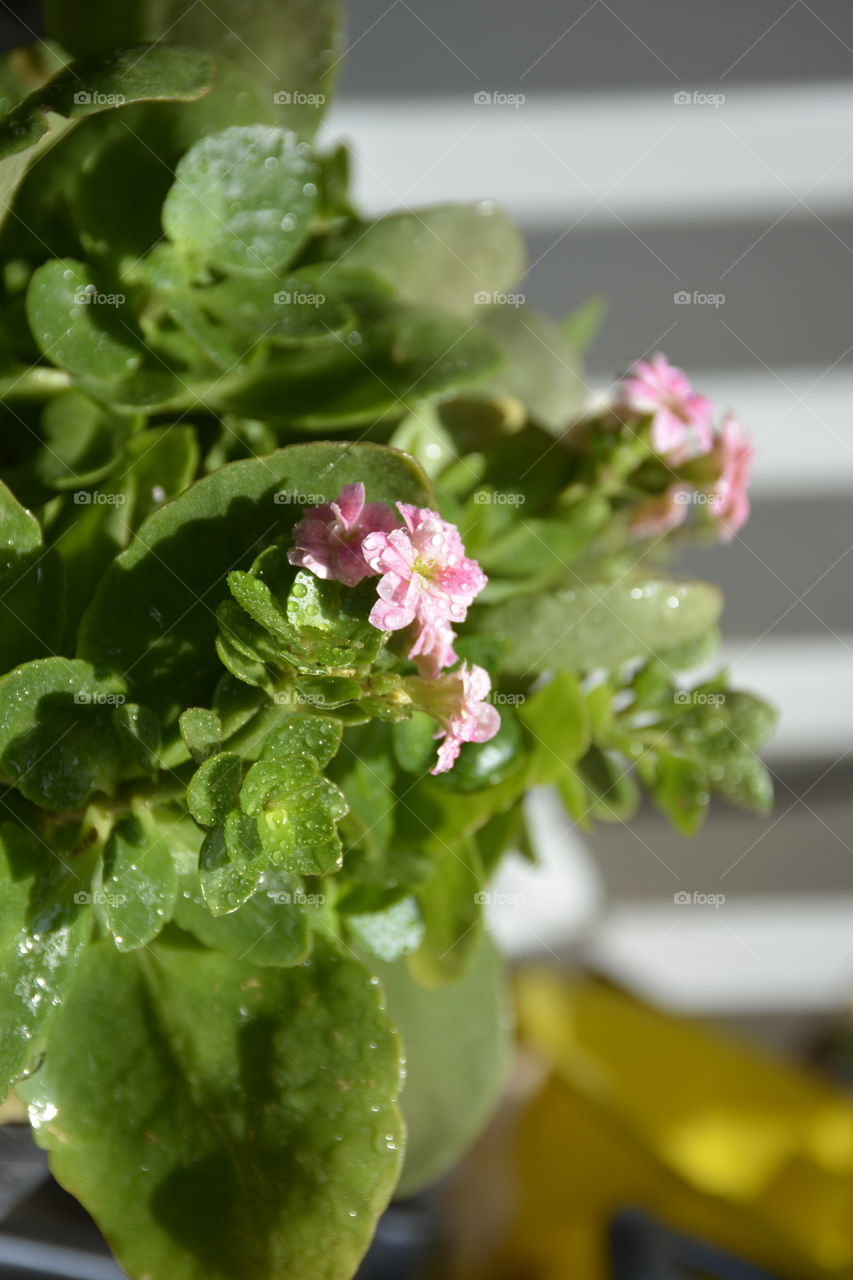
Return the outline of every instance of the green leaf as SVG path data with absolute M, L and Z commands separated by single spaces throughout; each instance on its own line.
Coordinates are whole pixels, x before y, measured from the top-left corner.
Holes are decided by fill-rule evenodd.
M 687 641 L 713 627 L 723 604 L 719 589 L 707 583 L 645 578 L 572 587 L 542 595 L 521 596 L 483 612 L 482 619 L 490 630 L 506 633 L 510 648 L 504 665 L 509 672 L 521 675 L 560 667 L 583 672 L 597 667 L 614 668 L 634 658 L 647 656 Z
M 147 708 L 138 704 L 124 702 L 113 709 L 112 724 L 123 754 L 139 773 L 152 777 L 159 767 L 160 743 L 160 727 L 156 716 Z
M 308 570 L 299 570 L 296 574 L 287 599 L 287 618 L 291 626 L 299 631 L 304 643 L 318 632 L 326 633 L 357 651 L 364 651 L 361 666 L 369 667 L 375 659 L 383 639 L 366 619 L 372 604 L 368 592 L 363 589 L 358 593 L 341 589 L 340 584 L 320 579 Z
M 570 672 L 559 672 L 548 684 L 529 697 L 519 706 L 518 714 L 533 736 L 535 744 L 531 769 L 536 785 L 546 785 L 557 781 L 565 771 L 567 765 L 573 764 L 583 756 L 590 744 L 590 722 L 588 706 L 577 676 Z
M 710 765 L 709 774 L 713 789 L 734 804 L 761 814 L 771 813 L 773 806 L 773 781 L 768 769 L 752 751 L 741 749 L 729 752 L 720 760 L 716 760 Z
M 141 431 L 131 438 L 126 449 L 127 465 L 126 474 L 134 487 L 133 524 L 140 525 L 143 519 L 188 487 L 197 473 L 200 453 L 197 434 L 194 427 L 187 425 L 172 425 Z
M 219 715 L 214 711 L 202 708 L 188 708 L 180 717 L 180 730 L 185 743 L 192 756 L 198 763 L 202 763 L 219 748 L 222 737 L 222 725 Z
M 168 237 L 200 266 L 208 264 L 228 273 L 265 275 L 289 263 L 304 241 L 316 202 L 318 170 L 308 144 L 298 143 L 283 129 L 260 125 L 234 127 L 200 141 L 178 164 L 175 183 L 163 206 L 163 227 Z
M 275 762 L 284 758 L 309 754 L 322 769 L 328 765 L 338 752 L 342 738 L 342 726 L 339 721 L 326 717 L 310 715 L 293 715 L 286 718 L 265 740 L 261 755 L 261 761 Z
M 142 357 L 141 343 L 134 331 L 132 318 L 124 295 L 92 282 L 92 272 L 83 264 L 69 259 L 44 262 L 34 273 L 27 294 L 27 314 L 32 331 L 41 351 L 57 365 L 73 373 L 98 378 L 126 372 L 138 365 Z
M 410 896 L 400 899 L 383 910 L 363 913 L 355 913 L 346 915 L 346 925 L 356 944 L 369 955 L 387 963 L 392 963 L 416 950 L 424 939 L 424 926 L 416 899 Z
M 157 153 L 155 140 L 136 127 L 134 111 L 100 122 L 99 135 L 90 142 L 84 174 L 78 172 L 76 184 L 71 193 L 73 215 L 80 241 L 87 258 L 111 264 L 118 273 L 132 277 L 141 270 L 148 254 L 162 237 L 161 216 L 162 206 L 173 180 L 172 168 Z
M 10 207 L 16 191 L 34 158 L 73 122 L 83 117 L 135 102 L 172 100 L 191 102 L 206 93 L 212 83 L 213 65 L 203 54 L 162 44 L 156 47 L 111 48 L 74 62 L 19 104 L 0 121 L 0 221 Z
M 77 389 L 72 389 L 48 402 L 42 417 L 42 431 L 44 443 L 35 463 L 37 474 L 44 484 L 59 490 L 85 487 L 94 484 L 112 471 L 118 463 L 127 440 L 141 420 L 133 416 L 111 412 Z
M 519 232 L 501 211 L 486 203 L 477 206 L 447 205 L 387 216 L 366 226 L 359 225 L 335 247 L 340 255 L 340 263 L 347 268 L 369 270 L 387 282 L 401 300 L 416 305 L 434 306 L 462 315 L 472 314 L 483 301 L 493 302 L 519 279 L 524 269 L 524 246 Z
M 707 770 L 692 760 L 667 751 L 657 751 L 656 756 L 656 776 L 653 793 L 656 804 L 682 835 L 693 836 L 699 830 L 706 816 L 710 797 Z
M 269 863 L 258 838 L 256 822 L 236 811 L 229 814 L 224 827 L 218 827 L 209 832 L 203 843 L 199 860 L 199 878 L 204 899 L 213 916 L 225 915 L 240 907 L 255 893 L 261 874 Z
M 0 829 L 0 967 L 4 976 L 0 989 L 0 1097 L 5 1097 L 7 1087 L 37 1065 L 44 1046 L 44 1035 L 63 998 L 73 971 L 91 932 L 92 911 L 79 896 L 88 901 L 93 864 L 85 855 L 65 862 L 26 829 L 5 822 Z
M 415 980 L 424 986 L 432 988 L 457 980 L 465 971 L 470 958 L 480 941 L 482 929 L 482 893 L 483 871 L 478 849 L 474 841 L 469 837 L 458 840 L 453 848 L 448 848 L 437 861 L 431 878 L 417 890 L 425 927 L 425 935 L 420 949 L 407 959 L 410 971 Z
M 226 579 L 230 570 L 250 565 L 262 545 L 284 538 L 302 513 L 295 499 L 308 494 L 326 502 L 335 498 L 346 483 L 364 481 L 369 501 L 406 501 L 425 507 L 433 502 L 428 483 L 416 464 L 404 455 L 374 445 L 318 444 L 293 446 L 263 458 L 234 462 L 198 482 L 143 522 L 136 539 L 108 570 L 81 627 L 79 651 L 100 669 L 126 671 L 143 701 L 159 712 L 163 720 L 176 717 L 186 706 L 209 704 L 221 667 L 215 653 L 216 605 L 228 595 Z
M 593 745 L 577 766 L 576 776 L 586 789 L 585 812 L 603 821 L 623 823 L 633 816 L 638 806 L 640 797 L 638 788 L 625 761 L 620 757 Z M 568 807 L 568 793 L 566 801 Z
M 340 5 L 332 0 L 256 0 L 249 6 L 235 7 L 231 0 L 209 0 L 189 8 L 183 0 L 125 0 L 118 6 L 111 0 L 44 0 L 46 30 L 75 54 L 145 40 L 173 43 L 203 49 L 223 59 L 236 74 L 221 78 L 226 82 L 212 93 L 209 106 L 225 119 L 233 119 L 241 105 L 250 121 L 270 117 L 308 137 L 319 127 L 340 58 Z
M 122 480 L 103 479 L 95 491 L 84 490 L 65 495 L 63 507 L 49 531 L 55 554 L 63 569 L 66 583 L 65 601 L 66 623 L 63 634 L 73 649 L 79 619 L 91 599 L 97 584 L 107 567 L 128 542 L 130 537 L 128 514 L 133 508 L 134 488 L 131 479 Z M 50 602 L 49 589 L 40 593 L 41 602 Z
M 342 828 L 350 841 L 359 845 L 367 856 L 381 859 L 388 853 L 394 828 L 394 814 L 396 806 L 395 784 L 395 769 L 387 750 L 371 748 L 369 740 L 363 736 L 351 746 L 353 754 L 347 761 L 349 768 L 338 780 L 350 810 Z M 434 741 L 429 744 L 434 755 Z
M 309 951 L 308 907 L 318 905 L 314 900 L 323 895 L 306 893 L 300 880 L 277 871 L 267 871 L 261 875 L 257 889 L 238 909 L 224 916 L 213 916 L 200 891 L 185 885 L 176 907 L 174 920 L 184 929 L 192 933 L 206 946 L 255 965 L 287 966 L 304 962 Z
M 356 317 L 351 308 L 334 293 L 332 285 L 321 279 L 322 266 L 300 268 L 299 274 L 267 275 L 259 277 L 232 277 L 194 291 L 196 304 L 234 332 L 245 335 L 253 345 L 261 339 L 276 344 L 300 344 L 326 341 L 356 326 Z
M 121 819 L 114 828 L 106 846 L 104 862 L 104 908 L 107 921 L 117 948 L 126 952 L 145 946 L 161 932 L 171 915 L 177 892 L 177 877 L 168 842 L 169 831 L 158 826 L 141 808 L 137 813 Z
M 490 940 L 483 936 L 473 954 L 469 967 L 458 981 L 437 990 L 427 990 L 412 979 L 405 964 L 372 964 L 385 992 L 388 1011 L 399 1032 L 406 1057 L 406 1078 L 401 1103 L 407 1130 L 406 1157 L 396 1196 L 407 1197 L 428 1187 L 454 1168 L 486 1123 L 501 1098 L 511 1062 L 510 1019 L 504 961 Z
M 577 307 L 559 326 L 564 337 L 575 350 L 585 353 L 598 335 L 606 315 L 608 305 L 605 296 L 593 294 Z
M 336 822 L 347 813 L 345 797 L 334 784 L 322 776 L 317 761 L 308 754 L 263 759 L 251 767 L 244 781 L 240 796 L 240 804 L 244 813 L 257 819 L 258 838 L 272 860 L 284 870 L 297 874 L 324 875 L 339 866 L 342 858 L 342 846 Z
M 229 811 L 237 804 L 242 778 L 242 761 L 239 755 L 229 752 L 221 752 L 204 761 L 191 779 L 187 794 L 188 807 L 195 820 L 202 826 L 213 827 L 223 823 Z
M 109 943 L 89 948 L 71 992 L 57 1018 L 45 1062 L 24 1091 L 39 1142 L 50 1151 L 52 1170 L 93 1215 L 121 1264 L 132 1275 L 205 1280 L 251 1274 L 254 1280 L 350 1280 L 397 1179 L 402 1128 L 394 1101 L 400 1085 L 399 1045 L 382 1007 L 381 992 L 361 966 L 319 943 L 309 963 L 284 969 L 257 966 L 193 945 L 187 936 L 174 931 L 147 949 L 121 956 Z M 91 1087 L 98 1080 L 122 1080 L 122 1106 L 116 1106 L 113 1091 Z
M 344 339 L 336 335 L 330 342 L 277 350 L 265 366 L 232 387 L 226 386 L 221 405 L 224 410 L 306 430 L 342 430 L 350 426 L 400 418 L 419 400 L 475 383 L 501 364 L 501 348 L 483 328 L 472 324 L 470 319 L 440 312 L 398 307 L 381 320 L 372 319 Z
M 762 699 L 743 691 L 729 690 L 725 693 L 725 708 L 730 731 L 739 742 L 757 752 L 771 737 L 775 729 L 778 717 L 775 708 Z
M 586 395 L 586 387 L 582 378 L 578 353 L 557 325 L 546 317 L 525 307 L 502 306 L 490 309 L 482 321 L 486 330 L 496 338 L 507 357 L 505 365 L 490 377 L 485 387 L 478 389 L 481 394 L 512 397 L 523 404 L 532 420 L 550 432 L 560 435 L 582 408 Z
M 64 598 L 62 564 L 55 552 L 44 549 L 39 521 L 18 502 L 8 488 L 0 481 L 0 670 L 6 671 L 28 660 L 51 652 L 58 644 L 62 626 Z
M 23 665 L 0 680 L 0 766 L 27 799 L 50 810 L 76 809 L 98 791 L 111 794 L 120 779 L 140 773 L 136 761 L 128 758 L 113 727 L 112 710 L 125 701 L 123 682 L 118 677 L 96 676 L 88 662 L 50 657 Z
M 139 101 L 195 100 L 211 88 L 214 66 L 207 57 L 193 50 L 164 45 L 156 47 L 139 44 L 134 47 L 110 49 L 72 63 L 31 94 L 0 121 L 0 158 L 11 156 L 33 146 L 50 131 L 50 116 L 59 116 L 72 120 Z

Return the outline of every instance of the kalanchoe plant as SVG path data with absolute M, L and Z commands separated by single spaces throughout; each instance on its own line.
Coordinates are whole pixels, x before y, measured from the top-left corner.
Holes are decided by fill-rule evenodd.
M 51 42 L 7 57 L 0 78 L 6 114 L 0 124 L 0 384 L 2 388 L 0 603 L 1 1081 L 23 1100 L 57 1177 L 91 1211 L 130 1276 L 152 1280 L 347 1280 L 391 1196 L 421 1189 L 451 1168 L 496 1105 L 508 1056 L 502 965 L 482 925 L 482 891 L 506 850 L 527 846 L 523 800 L 531 786 L 554 785 L 577 824 L 628 819 L 643 788 L 684 833 L 699 828 L 713 792 L 761 811 L 771 803 L 768 778 L 755 753 L 773 726 L 769 709 L 719 676 L 692 688 L 689 675 L 713 657 L 720 593 L 661 567 L 680 538 L 732 538 L 746 518 L 750 448 L 733 418 L 715 426 L 711 407 L 662 356 L 634 365 L 605 406 L 585 407 L 578 350 L 589 307 L 559 325 L 501 299 L 523 270 L 519 235 L 496 209 L 446 206 L 364 222 L 348 203 L 346 154 L 311 145 L 336 54 L 336 15 L 331 2 L 196 5 L 56 0 L 45 5 Z

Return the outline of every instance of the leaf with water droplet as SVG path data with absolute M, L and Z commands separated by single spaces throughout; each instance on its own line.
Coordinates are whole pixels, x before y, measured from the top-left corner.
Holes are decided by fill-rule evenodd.
M 518 230 L 501 210 L 487 205 L 445 205 L 409 212 L 391 214 L 368 224 L 357 224 L 336 247 L 346 268 L 372 271 L 388 282 L 402 302 L 430 306 L 437 300 L 444 309 L 465 315 L 475 313 L 486 295 L 489 301 L 511 289 L 524 271 L 524 246 Z
M 52 1171 L 90 1210 L 127 1273 L 185 1280 L 209 1280 L 216 1275 L 251 1276 L 253 1280 L 340 1280 L 354 1273 L 398 1176 L 403 1131 L 394 1099 L 400 1087 L 400 1049 L 377 988 L 363 967 L 319 938 L 309 962 L 286 968 L 257 966 L 202 947 L 173 927 L 147 949 L 121 956 L 108 941 L 89 948 L 70 996 L 59 1013 L 45 1063 L 25 1089 L 25 1101 L 47 1117 L 37 1131 L 38 1141 L 50 1151 Z M 120 1105 L 114 1091 L 92 1089 L 93 1078 L 120 1080 Z
M 284 757 L 309 754 L 322 769 L 327 766 L 337 753 L 342 739 L 342 727 L 339 721 L 318 715 L 300 714 L 285 717 L 280 725 L 265 739 L 260 759 L 272 763 Z
M 124 683 L 118 677 L 98 676 L 86 661 L 49 657 L 25 664 L 0 680 L 0 764 L 26 798 L 47 809 L 60 810 L 74 809 L 98 792 L 112 794 L 119 781 L 144 774 L 136 749 L 130 749 L 115 729 L 113 710 L 126 702 Z
M 378 974 L 391 1016 L 400 1032 L 407 1061 L 406 1080 L 401 1100 L 407 1131 L 406 1156 L 397 1195 L 410 1196 L 433 1184 L 451 1170 L 473 1142 L 501 1099 L 510 1065 L 512 1047 L 505 961 L 486 935 L 480 939 L 466 971 L 457 981 L 435 990 L 426 989 L 412 978 L 404 960 L 388 965 L 371 960 L 371 967 Z
M 4 977 L 0 987 L 0 1096 L 5 1096 L 6 1088 L 37 1063 L 44 1048 L 44 1036 L 64 994 L 93 926 L 92 911 L 89 902 L 95 854 L 83 852 L 64 860 L 32 833 L 9 822 L 0 826 L 0 968 Z
M 298 143 L 285 130 L 265 125 L 233 127 L 196 143 L 178 164 L 175 183 L 163 206 L 163 227 L 170 240 L 201 268 L 207 264 L 227 273 L 267 275 L 288 264 L 304 241 L 317 199 L 306 184 L 319 170 L 307 144 Z
M 182 737 L 193 758 L 200 764 L 208 758 L 219 748 L 222 737 L 222 724 L 219 716 L 215 711 L 197 707 L 188 709 L 182 713 L 179 723 Z
M 256 823 L 237 810 L 229 814 L 224 825 L 214 828 L 205 838 L 199 857 L 199 878 L 204 899 L 213 916 L 225 915 L 237 909 L 255 893 L 261 875 L 268 865 L 268 859 L 259 841 Z
M 125 296 L 106 282 L 93 280 L 93 273 L 85 264 L 68 259 L 52 259 L 35 269 L 27 294 L 27 314 L 33 335 L 42 352 L 61 368 L 90 378 L 103 378 L 126 373 L 140 364 L 143 356 L 143 345 Z
M 273 870 L 262 873 L 255 892 L 237 909 L 226 915 L 214 916 L 205 901 L 198 882 L 186 879 L 175 910 L 175 922 L 193 934 L 208 947 L 256 965 L 287 966 L 303 962 L 309 951 L 309 934 L 306 897 L 301 879 Z
M 236 805 L 240 790 L 242 775 L 242 758 L 233 752 L 219 752 L 203 762 L 191 779 L 187 793 L 188 808 L 197 822 L 202 826 L 213 827 L 222 823 L 232 808 Z
M 20 504 L 9 489 L 0 481 L 0 670 L 7 671 L 26 661 L 54 652 L 60 638 L 63 619 L 63 566 L 57 551 L 44 549 L 39 521 Z
M 714 626 L 723 603 L 719 590 L 710 584 L 683 580 L 624 577 L 614 582 L 593 583 L 542 594 L 522 596 L 482 611 L 482 628 L 504 634 L 510 643 L 504 666 L 510 673 L 522 675 L 543 670 L 564 668 L 583 672 L 598 667 L 614 668 L 634 658 L 649 656 L 700 636 Z
M 171 916 L 177 890 L 177 877 L 170 850 L 168 827 L 162 829 L 144 808 L 140 807 L 137 812 L 118 821 L 109 838 L 104 855 L 104 912 L 117 946 L 122 951 L 130 951 L 146 945 L 159 934 Z

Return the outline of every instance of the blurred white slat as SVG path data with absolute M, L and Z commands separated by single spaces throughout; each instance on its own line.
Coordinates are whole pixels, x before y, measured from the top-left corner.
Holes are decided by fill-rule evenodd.
M 330 114 L 324 133 L 351 141 L 356 147 L 355 188 L 358 201 L 373 214 L 395 205 L 495 199 L 526 225 L 566 226 L 581 218 L 585 224 L 636 219 L 661 223 L 777 215 L 802 200 L 822 215 L 851 212 L 853 169 L 847 159 L 850 150 L 849 121 L 853 115 L 853 85 L 839 84 L 749 88 L 733 86 L 719 107 L 692 98 L 703 86 L 620 94 L 531 96 L 520 106 L 475 104 L 473 92 L 464 98 L 380 101 L 340 99 Z M 673 101 L 678 92 L 690 94 L 688 105 Z
M 693 888 L 677 888 L 670 905 L 627 905 L 613 908 L 597 927 L 588 955 L 595 965 L 666 1008 L 699 1013 L 831 1011 L 848 1005 L 853 977 L 853 896 L 742 899 L 728 898 L 717 907 L 693 899 Z M 698 886 L 709 895 L 725 891 L 725 884 Z M 680 890 L 692 900 L 677 906 L 675 893 Z

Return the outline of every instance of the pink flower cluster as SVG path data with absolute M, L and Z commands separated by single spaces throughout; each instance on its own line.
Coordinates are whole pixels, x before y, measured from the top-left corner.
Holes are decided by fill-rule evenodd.
M 464 621 L 471 603 L 488 581 L 476 561 L 467 556 L 457 528 L 432 511 L 400 502 L 396 506 L 404 524 L 398 524 L 391 508 L 383 503 L 366 504 L 363 484 L 347 484 L 334 502 L 312 508 L 294 528 L 295 545 L 288 555 L 291 563 L 321 576 L 353 587 L 368 576 L 378 576 L 377 600 L 370 614 L 370 623 L 383 632 L 410 629 L 409 657 L 415 661 L 422 677 L 432 681 L 457 661 L 453 624 Z M 463 664 L 458 671 L 441 676 L 443 695 L 439 714 L 442 742 L 434 774 L 451 768 L 464 741 L 483 742 L 494 736 L 500 725 L 499 713 L 485 701 L 490 691 L 489 675 L 480 667 Z
M 748 492 L 754 451 L 744 431 L 733 415 L 728 415 L 719 431 L 715 433 L 713 404 L 695 391 L 683 371 L 671 366 L 664 355 L 656 354 L 650 362 L 636 361 L 619 382 L 614 408 L 623 416 L 632 415 L 650 420 L 652 448 L 674 471 L 698 458 L 709 458 L 716 479 L 698 489 L 679 476 L 662 494 L 640 505 L 631 523 L 639 537 L 661 535 L 683 524 L 693 497 L 702 502 L 718 526 L 720 540 L 729 541 L 746 522 L 750 511 Z

